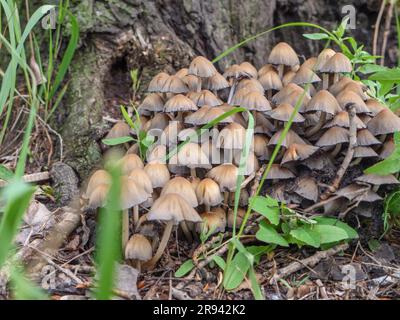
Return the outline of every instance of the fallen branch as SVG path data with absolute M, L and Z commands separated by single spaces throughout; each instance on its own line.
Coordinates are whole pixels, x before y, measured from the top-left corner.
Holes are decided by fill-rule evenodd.
M 257 172 L 255 176 L 253 184 L 250 191 L 250 197 L 252 197 L 255 195 L 260 183 L 262 177 L 267 166 L 266 164 L 265 164 L 261 166 L 261 167 Z
M 50 179 L 50 175 L 48 171 L 46 171 L 42 172 L 25 175 L 22 177 L 25 182 L 30 183 L 35 183 L 42 182 L 46 181 Z M 8 181 L 0 179 L 0 187 L 5 187 L 8 183 Z
M 318 264 L 322 260 L 334 255 L 339 252 L 345 250 L 350 246 L 346 243 L 338 245 L 330 249 L 323 251 L 319 251 L 313 255 L 298 262 L 293 262 L 285 267 L 278 270 L 273 276 L 271 280 L 271 283 L 281 278 L 284 278 L 304 268 L 308 267 L 312 267 Z

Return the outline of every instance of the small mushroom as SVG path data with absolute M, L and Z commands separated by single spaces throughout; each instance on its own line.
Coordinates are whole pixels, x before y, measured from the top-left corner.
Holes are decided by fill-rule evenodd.
M 148 200 L 153 192 L 153 188 L 152 181 L 146 171 L 143 169 L 136 168 L 131 171 L 128 177 L 133 179 L 138 187 L 142 189 L 148 194 L 151 195 L 144 201 Z M 133 211 L 134 225 L 136 225 L 139 219 L 139 203 L 135 205 L 134 204 Z
M 237 149 L 241 149 L 244 147 L 246 140 L 246 129 L 239 124 L 235 123 L 231 123 L 221 130 L 218 136 L 216 143 L 217 148 L 223 148 L 225 152 L 225 161 L 232 162 L 233 158 L 233 150 Z
M 325 64 L 332 57 L 337 53 L 333 50 L 329 48 L 324 48 L 318 56 L 316 63 L 314 66 L 315 71 L 320 72 L 322 73 L 323 79 L 323 85 L 322 89 L 327 89 L 329 86 L 329 73 L 326 73 L 322 72 L 322 70 Z
M 320 72 L 324 73 L 333 74 L 334 76 L 333 83 L 339 82 L 340 78 L 340 74 L 345 73 L 350 73 L 354 70 L 353 69 L 351 62 L 345 55 L 339 52 L 334 55 L 319 68 Z M 325 85 L 324 89 L 328 88 Z
M 189 89 L 182 79 L 177 76 L 169 76 L 167 80 L 165 82 L 160 91 L 161 92 L 165 93 L 169 93 L 180 94 L 189 92 Z
M 290 45 L 284 42 L 280 42 L 273 48 L 268 58 L 268 63 L 278 66 L 278 73 L 280 78 L 283 79 L 284 70 L 285 66 L 290 67 L 301 64 L 296 53 Z
M 244 88 L 245 88 L 250 92 L 258 92 L 262 94 L 264 94 L 264 89 L 261 83 L 257 80 L 253 78 L 249 79 L 244 79 L 239 82 L 237 86 L 237 89 L 238 91 Z
M 203 83 L 203 87 L 214 92 L 215 95 L 217 91 L 227 88 L 231 87 L 230 86 L 227 80 L 221 74 L 217 72 L 216 74 L 211 77 L 204 79 Z
M 237 230 L 241 225 L 246 212 L 244 209 L 240 208 L 239 208 L 238 207 L 236 219 L 236 223 L 235 225 Z M 233 229 L 234 225 L 235 218 L 233 209 L 229 209 L 228 211 L 227 218 L 227 224 L 228 228 Z
M 257 79 L 258 75 L 257 69 L 250 63 L 245 61 L 246 62 L 243 62 L 239 65 L 242 69 L 243 70 L 247 73 L 253 78 Z
M 288 149 L 286 151 L 281 162 L 281 164 L 285 164 L 286 163 L 301 160 L 299 161 L 304 160 L 308 158 L 316 152 L 320 148 L 311 145 L 303 144 L 299 144 L 293 143 L 295 144 L 290 145 Z
M 202 84 L 201 78 L 198 77 L 193 75 L 188 75 L 182 78 L 183 82 L 187 85 L 190 91 L 199 92 L 200 92 Z
M 189 67 L 188 74 L 191 74 L 200 77 L 204 78 L 208 78 L 213 76 L 218 72 L 213 64 L 213 63 L 206 58 L 202 56 L 198 56 L 192 60 Z
M 387 108 L 381 111 L 373 118 L 368 122 L 367 127 L 370 132 L 375 136 L 382 135 L 381 142 L 385 140 L 387 134 L 396 133 L 394 132 L 400 131 L 400 118 Z
M 202 218 L 202 222 L 198 224 L 197 223 L 196 229 L 198 233 L 202 233 L 211 235 L 216 234 L 221 232 L 225 232 L 226 224 L 227 224 L 226 220 L 226 216 L 224 211 L 217 210 L 215 211 L 202 213 L 200 216 Z
M 224 192 L 224 204 L 228 206 L 229 192 L 236 190 L 236 185 L 238 173 L 238 169 L 234 164 L 225 163 L 213 168 L 207 173 L 207 177 L 211 178 L 216 181 L 219 185 L 221 191 Z
M 281 79 L 280 79 L 278 74 L 273 70 L 266 72 L 259 78 L 259 81 L 262 85 L 265 91 L 267 91 L 267 97 L 270 101 L 272 98 L 272 94 L 274 91 L 278 91 L 282 89 L 283 85 Z
M 319 195 L 319 191 L 318 186 L 314 178 L 310 177 L 300 177 L 296 182 L 296 186 L 293 191 L 297 194 L 306 199 L 315 202 L 318 200 Z
M 255 114 L 254 111 L 262 112 L 266 112 L 271 110 L 271 108 L 270 104 L 266 98 L 265 99 L 264 95 L 258 92 L 251 92 L 249 93 L 248 93 L 242 98 L 240 106 L 245 108 L 249 110 L 249 111 L 253 111 L 253 115 L 255 118 Z
M 163 188 L 167 183 L 170 179 L 170 174 L 168 168 L 166 164 L 154 162 L 149 162 L 144 168 L 144 169 L 148 176 L 154 189 L 161 188 Z
M 334 147 L 333 151 L 331 152 L 331 156 L 334 157 L 340 152 L 343 143 L 348 143 L 349 141 L 349 132 L 347 129 L 339 127 L 332 127 L 325 132 L 316 143 L 317 146 L 322 147 Z
M 284 167 L 282 167 L 278 164 L 272 164 L 271 168 L 267 175 L 266 180 L 279 180 L 290 179 L 295 178 L 295 175 L 288 169 Z
M 149 240 L 144 236 L 140 234 L 135 234 L 131 236 L 125 248 L 125 260 L 133 260 L 136 264 L 136 268 L 140 273 L 141 269 L 141 264 L 149 261 L 152 257 L 152 246 Z
M 293 121 L 295 123 L 300 123 L 305 121 L 305 118 L 294 109 L 290 104 L 286 103 L 282 103 L 268 113 L 269 117 L 270 117 L 275 120 L 283 122 L 288 122 L 291 117 L 294 112 L 295 114 Z
M 165 84 L 169 78 L 169 76 L 167 73 L 163 72 L 162 72 L 153 77 L 149 84 L 148 91 L 151 92 L 162 92 L 162 90 Z
M 148 95 L 139 106 L 138 109 L 139 114 L 153 113 L 154 114 L 158 112 L 162 112 L 164 108 L 164 101 L 161 95 L 157 93 L 153 93 L 149 95 Z
M 344 90 L 336 96 L 336 98 L 342 110 L 346 110 L 346 106 L 350 104 L 354 106 L 356 114 L 364 113 L 368 113 L 370 112 L 364 101 L 354 92 L 349 90 Z
M 211 167 L 207 154 L 204 153 L 199 145 L 195 143 L 190 142 L 182 146 L 177 153 L 170 158 L 170 163 L 179 165 L 180 166 L 185 166 L 189 168 L 192 176 L 197 178 L 196 168 L 207 168 L 207 169 Z
M 387 184 L 398 184 L 400 183 L 395 176 L 390 174 L 388 175 L 383 176 L 372 174 L 365 174 L 355 179 L 356 182 L 366 183 L 370 184 L 374 186 L 373 191 L 377 191 L 378 190 L 379 186 Z
M 130 134 L 130 127 L 123 121 L 118 121 L 110 130 L 105 138 L 108 139 L 112 139 L 129 136 Z
M 211 211 L 211 206 L 215 206 L 219 205 L 222 201 L 223 200 L 219 186 L 215 181 L 209 178 L 205 178 L 199 182 L 195 190 L 196 190 L 196 194 L 199 204 L 204 204 L 207 212 Z
M 213 107 L 218 106 L 223 104 L 223 102 L 215 95 L 210 91 L 208 90 L 203 90 L 199 92 L 193 92 L 189 93 L 187 97 L 193 101 L 196 106 L 201 107 L 205 105 L 207 105 Z
M 138 168 L 143 170 L 144 166 L 143 162 L 141 159 L 138 155 L 134 154 L 126 154 L 123 158 L 119 160 L 119 164 L 121 169 L 121 174 L 126 175 L 127 175 L 133 170 Z
M 177 94 L 166 102 L 164 106 L 164 112 L 169 113 L 173 113 L 177 112 L 178 114 L 176 118 L 176 120 L 181 121 L 183 120 L 182 116 L 184 111 L 195 111 L 199 108 L 194 104 L 192 100 L 181 94 Z

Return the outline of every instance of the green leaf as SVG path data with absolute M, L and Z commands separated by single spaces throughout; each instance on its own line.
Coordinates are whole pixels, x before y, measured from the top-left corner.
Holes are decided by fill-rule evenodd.
M 395 173 L 399 171 L 400 171 L 400 151 L 397 147 L 394 152 L 386 159 L 377 163 L 363 171 L 366 172 L 364 173 L 369 174 L 386 175 Z
M 25 277 L 23 273 L 14 267 L 11 273 L 11 282 L 13 287 L 13 291 L 15 300 L 47 300 L 48 298 L 44 291 L 40 288 L 35 285 L 32 281 Z
M 0 179 L 6 180 L 7 181 L 13 178 L 14 174 L 12 171 L 3 165 L 0 164 Z
M 330 225 L 338 227 L 342 229 L 347 233 L 348 239 L 357 239 L 358 235 L 357 231 L 344 222 L 334 218 L 321 216 L 317 216 L 313 218 L 313 219 L 319 223 L 317 224 L 324 225 Z
M 318 224 L 313 227 L 315 231 L 319 233 L 320 237 L 320 242 L 321 244 L 325 244 L 340 241 L 346 239 L 348 239 L 348 235 L 344 229 L 331 225 Z
M 258 213 L 262 214 L 264 216 L 269 220 L 271 224 L 275 225 L 279 225 L 280 215 L 280 210 L 278 206 L 279 205 L 278 201 L 270 197 L 267 197 L 257 196 L 250 199 L 251 209 Z
M 254 261 L 257 265 L 258 264 L 262 256 L 263 255 L 272 252 L 276 247 L 275 243 L 270 245 L 264 246 L 250 246 L 246 247 L 246 250 L 251 253 L 254 257 Z
M 380 244 L 380 242 L 376 239 L 370 239 L 368 242 L 368 246 L 371 251 L 374 252 L 379 248 Z
M 357 70 L 360 72 L 364 74 L 369 74 L 378 72 L 382 71 L 386 71 L 387 69 L 388 68 L 384 67 L 374 64 L 366 64 L 362 66 Z
M 131 128 L 132 130 L 136 130 L 135 124 L 134 124 L 127 111 L 123 105 L 121 105 L 120 108 L 122 114 L 125 120 Z M 140 124 L 139 127 L 140 129 Z
M 238 252 L 232 260 L 226 267 L 224 275 L 223 285 L 226 290 L 232 290 L 238 287 L 243 281 L 251 265 L 249 261 L 246 256 L 242 252 Z
M 290 235 L 294 237 L 296 239 L 300 241 L 313 247 L 318 248 L 320 245 L 320 236 L 318 232 L 309 227 L 304 226 L 293 230 L 291 230 Z
M 104 139 L 103 138 L 102 143 L 106 145 L 113 146 L 126 143 L 128 142 L 135 141 L 135 139 L 129 136 L 125 136 L 125 137 L 114 138 L 110 139 Z
M 375 73 L 369 77 L 369 80 L 382 81 L 400 81 L 400 68 L 395 68 L 391 69 L 388 69 L 383 71 L 379 71 Z
M 276 231 L 272 225 L 269 225 L 264 222 L 266 221 L 262 221 L 260 225 L 260 229 L 258 230 L 256 234 L 256 238 L 261 241 L 268 243 L 276 244 L 281 246 L 288 247 L 289 245 L 287 241 Z
M 192 260 L 191 259 L 186 261 L 178 268 L 178 269 L 175 273 L 175 277 L 179 278 L 184 276 L 188 273 L 194 268 L 194 264 Z
M 226 263 L 222 257 L 215 255 L 213 257 L 213 261 L 217 264 L 220 269 L 224 271 L 226 267 Z
M 256 300 L 265 300 L 265 298 L 262 291 L 260 286 L 257 280 L 256 274 L 253 266 L 251 266 L 251 268 L 249 270 L 249 276 L 251 284 L 251 289 L 254 296 Z
M 308 39 L 315 40 L 317 40 L 330 39 L 329 35 L 324 33 L 313 33 L 311 34 L 303 34 L 304 37 Z

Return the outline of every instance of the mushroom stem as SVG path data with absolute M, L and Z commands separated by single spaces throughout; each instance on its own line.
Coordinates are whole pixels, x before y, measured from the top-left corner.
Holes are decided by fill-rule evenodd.
M 180 110 L 177 114 L 176 118 L 174 119 L 177 121 L 178 121 L 182 122 L 183 120 L 183 112 L 181 111 Z
M 123 210 L 122 215 L 122 231 L 121 235 L 122 241 L 122 249 L 124 252 L 127 243 L 129 239 L 129 210 Z
M 337 83 L 340 79 L 340 74 L 338 73 L 334 73 L 333 79 L 333 83 Z
M 229 200 L 229 193 L 230 192 L 226 191 L 224 193 L 224 204 L 229 207 L 229 202 L 228 204 Z
M 282 64 L 283 65 L 278 65 L 278 74 L 280 79 L 283 79 L 284 71 L 284 65 Z
M 360 157 L 361 158 L 357 158 L 350 163 L 350 167 L 351 166 L 359 165 L 361 162 L 362 158 Z
M 380 186 L 381 185 L 375 185 L 372 187 L 372 191 L 377 192 Z
M 224 149 L 224 162 L 227 163 L 232 163 L 233 159 L 233 154 L 232 149 Z
M 323 90 L 327 90 L 329 86 L 329 74 L 327 73 L 323 73 L 322 78 L 323 76 L 323 84 L 322 88 Z
M 136 268 L 139 273 L 141 272 L 141 262 L 142 261 L 138 260 L 136 262 Z
M 143 214 L 139 219 L 135 225 L 135 232 L 139 230 L 140 226 L 146 221 L 147 221 L 147 214 Z
M 150 270 L 154 268 L 156 264 L 161 257 L 167 245 L 172 231 L 173 225 L 174 225 L 172 220 L 168 221 L 165 227 L 163 235 L 158 248 L 154 256 L 145 264 L 146 268 L 146 269 Z
M 205 204 L 205 208 L 206 212 L 210 212 L 211 210 L 211 208 L 209 204 Z
M 196 172 L 196 168 L 190 168 L 190 170 L 191 176 L 196 178 L 197 177 Z
M 135 205 L 133 209 L 133 217 L 134 225 L 136 225 L 138 223 L 139 219 L 139 206 L 137 205 Z
M 387 134 L 384 134 L 379 136 L 379 141 L 383 143 L 384 143 L 387 137 Z
M 322 113 L 317 124 L 309 130 L 306 133 L 306 137 L 310 137 L 312 136 L 320 130 L 326 121 L 327 114 L 324 112 L 322 112 Z
M 271 90 L 267 90 L 267 98 L 270 102 L 272 98 L 272 88 Z
M 332 157 L 336 157 L 340 151 L 342 147 L 342 144 L 340 143 L 338 144 L 337 144 L 331 153 L 331 155 Z
M 237 81 L 238 80 L 234 79 L 233 82 L 232 86 L 231 86 L 227 102 L 229 104 L 231 104 L 232 99 L 234 95 L 236 89 Z
M 191 243 L 193 242 L 193 238 L 188 226 L 187 225 L 185 221 L 181 221 L 180 224 L 181 227 L 186 239 L 187 239 L 187 241 Z

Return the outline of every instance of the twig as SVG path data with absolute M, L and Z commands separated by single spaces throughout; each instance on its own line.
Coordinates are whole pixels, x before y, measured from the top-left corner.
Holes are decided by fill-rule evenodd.
M 50 179 L 50 176 L 48 171 L 46 171 L 42 172 L 25 175 L 22 177 L 25 182 L 30 183 L 34 183 L 46 181 Z M 4 187 L 6 186 L 8 182 L 0 179 L 0 187 Z
M 346 243 L 339 245 L 325 251 L 319 251 L 313 255 L 298 262 L 297 261 L 290 264 L 285 267 L 278 270 L 273 276 L 271 280 L 271 285 L 274 280 L 287 277 L 288 276 L 306 267 L 312 267 L 319 263 L 322 260 L 334 255 L 339 252 L 345 250 L 350 246 Z
M 388 0 L 382 0 L 381 6 L 379 11 L 375 25 L 374 35 L 373 40 L 373 48 L 372 53 L 375 57 L 377 53 L 377 47 L 379 31 L 380 26 L 383 14 L 386 5 L 386 1 Z
M 385 58 L 385 54 L 389 35 L 391 27 L 391 23 L 393 15 L 394 3 L 395 5 L 396 0 L 389 0 L 389 8 L 388 8 L 385 20 L 385 26 L 381 50 L 381 56 L 382 56 L 380 64 L 382 66 L 384 66 Z
M 253 184 L 250 191 L 250 197 L 254 196 L 259 185 L 264 172 L 267 166 L 266 164 L 265 164 L 261 166 L 261 167 L 257 172 L 255 176 Z
M 338 171 L 337 172 L 336 176 L 331 185 L 325 192 L 321 197 L 322 201 L 326 199 L 333 193 L 337 191 L 344 175 L 348 168 L 351 161 L 352 161 L 354 153 L 354 149 L 357 143 L 357 127 L 355 119 L 356 114 L 355 112 L 355 108 L 354 104 L 350 104 L 347 108 L 348 109 L 350 126 L 349 133 L 349 144 L 347 152 L 345 157 Z

